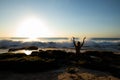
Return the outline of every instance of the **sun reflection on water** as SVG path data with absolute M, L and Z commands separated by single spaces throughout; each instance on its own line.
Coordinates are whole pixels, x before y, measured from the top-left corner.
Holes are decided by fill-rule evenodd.
M 29 55 L 33 52 L 29 50 L 26 50 L 23 52 L 27 55 Z

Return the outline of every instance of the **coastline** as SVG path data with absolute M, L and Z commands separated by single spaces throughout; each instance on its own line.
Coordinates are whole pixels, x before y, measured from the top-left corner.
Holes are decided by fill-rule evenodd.
M 31 55 L 29 55 L 18 53 L 19 54 L 8 53 L 0 54 L 0 71 L 3 73 L 0 73 L 1 75 L 1 80 L 13 80 L 21 78 L 21 80 L 25 80 L 29 79 L 31 80 L 34 78 L 38 79 L 40 78 L 44 78 L 41 80 L 46 80 L 49 78 L 52 80 L 63 80 L 60 78 L 66 78 L 66 80 L 68 80 L 72 77 L 70 76 L 77 78 L 79 76 L 77 74 L 82 77 L 84 77 L 84 75 L 88 75 L 89 76 L 85 79 L 82 80 L 86 80 L 89 78 L 91 79 L 89 80 L 93 80 L 93 77 L 90 78 L 89 75 L 90 76 L 94 76 L 95 79 L 99 79 L 100 80 L 104 79 L 107 80 L 111 79 L 114 80 L 118 80 L 120 79 L 119 74 L 120 76 L 119 70 L 120 72 L 120 63 L 115 61 L 119 61 L 120 57 L 119 59 L 120 55 L 118 54 L 114 54 L 113 52 L 103 51 L 86 51 L 79 55 L 80 56 L 75 56 L 75 53 L 71 52 L 68 52 L 60 50 L 39 50 L 39 52 L 34 51 Z M 106 73 L 101 76 L 101 75 L 98 74 Z M 82 72 L 81 71 L 81 70 L 86 70 Z M 97 72 L 93 73 L 91 73 L 95 71 Z M 11 76 L 7 75 L 10 74 L 11 74 Z M 5 77 L 9 77 L 9 79 L 7 78 Z M 28 76 L 23 76 L 26 75 Z M 77 72 L 76 70 L 77 68 Z M 74 78 L 73 80 L 75 80 Z M 89 71 L 91 72 L 88 72 Z M 96 75 L 97 74 L 99 75 Z M 49 77 L 46 77 L 47 76 Z
M 110 73 L 98 71 L 84 68 L 81 67 L 81 68 L 78 69 L 79 68 L 74 68 L 79 70 L 79 71 L 74 74 L 68 73 L 65 68 L 58 69 L 56 70 L 52 70 L 44 72 L 32 73 L 25 73 L 9 72 L 3 72 L 1 73 L 0 71 L 0 79 L 3 80 L 49 80 L 47 79 L 52 80 L 77 80 L 75 79 L 80 80 L 89 80 L 87 79 L 92 80 L 120 80 L 120 79 L 111 75 Z

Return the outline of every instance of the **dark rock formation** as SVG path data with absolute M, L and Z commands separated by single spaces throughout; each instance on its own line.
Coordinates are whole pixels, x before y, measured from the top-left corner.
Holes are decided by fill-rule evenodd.
M 35 46 L 26 46 L 28 47 L 16 48 L 10 48 L 8 51 L 8 52 L 21 50 L 37 50 L 39 48 Z

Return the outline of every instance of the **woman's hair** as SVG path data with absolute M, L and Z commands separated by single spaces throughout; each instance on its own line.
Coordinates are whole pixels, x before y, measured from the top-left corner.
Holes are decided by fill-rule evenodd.
M 78 40 L 77 45 L 77 46 L 81 44 L 80 43 Z

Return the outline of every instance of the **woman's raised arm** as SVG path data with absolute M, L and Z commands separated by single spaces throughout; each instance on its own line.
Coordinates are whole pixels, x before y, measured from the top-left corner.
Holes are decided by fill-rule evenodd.
M 80 47 L 82 47 L 85 41 L 86 37 L 85 38 L 84 36 L 83 41 Z

